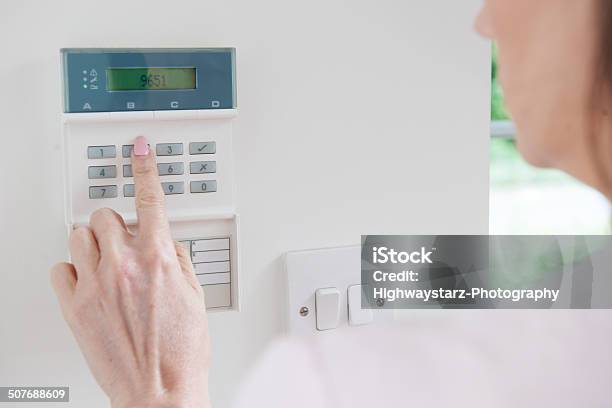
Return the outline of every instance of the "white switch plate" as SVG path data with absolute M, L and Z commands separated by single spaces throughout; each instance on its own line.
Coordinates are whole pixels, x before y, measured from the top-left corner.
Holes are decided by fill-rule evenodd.
M 348 287 L 361 283 L 361 246 L 347 246 L 343 247 L 288 252 L 285 257 L 287 293 L 286 320 L 288 334 L 295 335 L 327 334 L 337 331 L 333 330 L 317 331 L 315 295 L 318 289 L 327 288 L 338 288 L 340 295 L 340 317 L 338 328 L 349 327 L 356 330 L 363 326 L 348 326 Z M 393 320 L 393 310 L 373 310 L 373 324 Z M 299 312 L 307 307 L 308 313 L 304 316 Z

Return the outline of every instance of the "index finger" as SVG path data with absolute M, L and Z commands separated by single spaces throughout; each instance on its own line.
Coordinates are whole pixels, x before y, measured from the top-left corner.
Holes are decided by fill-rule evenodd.
M 169 234 L 169 226 L 165 210 L 165 199 L 159 176 L 155 157 L 144 136 L 138 136 L 135 141 L 131 158 L 135 189 L 135 202 L 138 221 L 138 235 L 154 236 L 150 234 Z

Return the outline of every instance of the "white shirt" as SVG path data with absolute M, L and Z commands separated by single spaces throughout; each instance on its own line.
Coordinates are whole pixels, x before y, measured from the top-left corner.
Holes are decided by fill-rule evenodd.
M 235 404 L 236 408 L 264 407 L 269 408 L 303 408 L 468 407 L 612 407 L 612 311 L 604 310 L 506 310 L 448 311 L 414 311 L 414 316 L 392 327 L 378 328 L 354 328 L 321 334 L 303 339 L 284 339 L 276 342 L 261 359 L 244 384 Z

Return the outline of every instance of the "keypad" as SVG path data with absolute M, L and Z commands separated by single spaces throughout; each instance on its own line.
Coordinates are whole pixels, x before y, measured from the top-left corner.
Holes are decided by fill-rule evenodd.
M 105 146 L 89 146 L 87 151 L 88 159 L 97 159 L 116 158 L 116 147 L 112 145 L 107 145 Z
M 184 240 L 180 242 L 187 250 L 190 255 L 191 259 L 198 282 L 204 290 L 207 308 L 226 307 L 231 307 L 231 255 L 230 238 L 213 238 L 209 239 L 200 239 Z
M 162 178 L 162 189 L 166 195 L 175 195 L 189 193 L 213 193 L 217 191 L 217 180 L 210 180 L 210 174 L 217 173 L 217 163 L 212 155 L 211 160 L 189 160 L 190 156 L 207 154 L 214 155 L 216 151 L 216 143 L 212 141 L 189 143 L 189 155 L 184 155 L 184 143 L 159 143 L 155 145 L 156 156 L 183 156 L 180 161 L 162 162 L 157 164 L 159 174 Z M 105 186 L 93 185 L 89 186 L 89 198 L 94 199 L 116 198 L 120 187 L 124 197 L 135 197 L 134 182 L 126 180 L 133 178 L 132 166 L 129 162 L 133 149 L 133 145 L 120 145 L 121 157 L 111 164 L 107 161 L 96 166 L 94 161 L 88 168 L 88 179 L 93 180 L 104 179 L 109 180 L 110 184 Z M 116 159 L 118 146 L 112 145 L 87 146 L 87 154 L 89 159 Z M 181 177 L 181 181 L 173 180 L 173 176 L 184 176 L 188 164 L 190 179 L 185 180 Z M 205 180 L 197 180 L 198 175 L 207 175 Z M 186 191 L 185 183 L 189 183 L 189 190 Z M 170 179 L 164 180 L 167 176 Z

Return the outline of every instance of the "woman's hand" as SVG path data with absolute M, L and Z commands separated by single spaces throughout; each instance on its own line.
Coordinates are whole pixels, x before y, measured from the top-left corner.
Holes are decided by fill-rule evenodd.
M 72 263 L 60 263 L 51 270 L 51 279 L 65 317 L 97 381 L 109 397 L 114 408 L 135 407 L 208 407 L 209 336 L 203 294 L 194 274 L 188 253 L 182 246 L 172 240 L 164 205 L 164 196 L 160 183 L 155 158 L 144 137 L 137 137 L 132 158 L 138 222 L 135 235 L 129 232 L 121 216 L 110 209 L 99 209 L 91 215 L 89 227 L 79 227 L 72 232 L 69 244 Z

